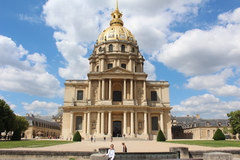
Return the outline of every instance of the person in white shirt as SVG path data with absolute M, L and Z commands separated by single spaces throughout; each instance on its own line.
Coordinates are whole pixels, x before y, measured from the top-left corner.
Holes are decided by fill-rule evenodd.
M 114 146 L 112 143 L 110 146 L 110 149 L 109 149 L 107 154 L 105 155 L 108 156 L 108 160 L 114 160 L 115 154 Z

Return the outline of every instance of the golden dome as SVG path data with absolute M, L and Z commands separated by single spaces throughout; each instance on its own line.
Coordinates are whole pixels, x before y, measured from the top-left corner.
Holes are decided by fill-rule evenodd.
M 110 22 L 110 27 L 109 27 L 100 34 L 98 38 L 98 43 L 100 43 L 108 41 L 117 40 L 126 41 L 135 42 L 135 39 L 131 32 L 127 29 L 128 28 L 123 27 L 123 23 L 124 24 L 121 18 L 122 18 L 122 13 L 119 12 L 118 8 L 118 4 L 116 1 L 116 8 L 114 12 L 112 12 L 111 17 L 112 15 L 112 20 Z

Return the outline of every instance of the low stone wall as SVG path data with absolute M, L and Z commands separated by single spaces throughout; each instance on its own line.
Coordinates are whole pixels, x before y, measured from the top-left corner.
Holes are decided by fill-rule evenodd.
M 234 158 L 240 158 L 240 150 L 216 150 L 212 151 L 191 151 L 189 152 L 190 158 L 203 158 L 203 155 L 204 153 L 217 152 L 229 153 L 232 154 L 233 159 Z
M 0 160 L 72 160 L 88 160 L 90 159 L 90 155 L 94 153 L 95 152 L 70 152 L 52 151 L 28 151 L 10 150 L 0 150 Z

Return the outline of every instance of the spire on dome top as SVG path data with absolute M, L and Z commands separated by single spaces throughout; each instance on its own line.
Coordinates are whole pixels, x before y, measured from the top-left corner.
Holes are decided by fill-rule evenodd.
M 118 0 L 116 0 L 116 8 L 114 12 L 112 12 L 111 17 L 112 15 L 112 20 L 110 22 L 110 26 L 114 25 L 118 25 L 123 26 L 123 22 L 121 18 L 122 17 L 122 13 L 119 12 L 118 7 Z
M 118 0 L 116 0 L 116 10 L 118 10 Z

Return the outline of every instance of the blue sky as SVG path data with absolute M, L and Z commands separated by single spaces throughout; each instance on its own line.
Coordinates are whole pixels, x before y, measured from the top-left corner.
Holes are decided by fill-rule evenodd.
M 149 80 L 167 80 L 170 84 L 170 99 L 173 115 L 179 116 L 200 114 L 203 118 L 226 118 L 226 113 L 240 109 L 240 18 L 240 0 L 183 0 L 179 1 L 171 0 L 134 0 L 130 1 L 124 0 L 119 0 L 119 8 L 123 15 L 124 25 L 136 36 L 140 49 L 146 60 L 145 65 L 145 70 L 149 75 Z M 0 0 L 0 98 L 5 99 L 16 113 L 22 115 L 29 113 L 51 115 L 57 113 L 57 108 L 63 104 L 64 84 L 65 79 L 85 79 L 88 71 L 88 63 L 87 59 L 91 53 L 95 42 L 101 32 L 109 26 L 110 14 L 114 9 L 115 1 L 97 0 L 41 0 L 37 1 L 27 0 L 23 1 L 11 0 L 6 1 Z

